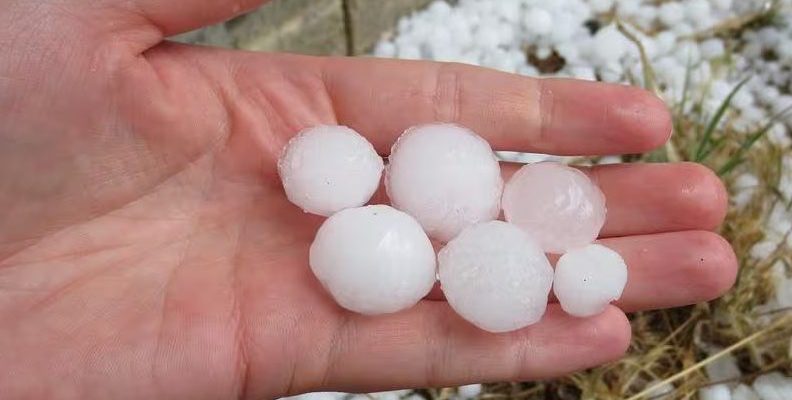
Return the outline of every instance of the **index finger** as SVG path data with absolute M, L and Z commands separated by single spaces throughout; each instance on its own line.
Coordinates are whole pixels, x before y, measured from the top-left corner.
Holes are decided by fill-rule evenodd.
M 332 100 L 339 123 L 347 125 L 368 136 L 378 149 L 385 152 L 404 129 L 417 124 L 431 122 L 452 122 L 471 128 L 490 142 L 495 149 L 566 155 L 594 155 L 640 153 L 662 145 L 671 134 L 671 119 L 665 104 L 653 94 L 635 87 L 565 79 L 536 79 L 463 64 L 364 58 L 334 58 L 327 60 L 323 68 L 323 79 Z

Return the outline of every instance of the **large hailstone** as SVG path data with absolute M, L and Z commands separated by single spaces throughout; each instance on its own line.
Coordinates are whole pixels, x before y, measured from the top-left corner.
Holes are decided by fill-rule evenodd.
M 431 243 L 419 224 L 409 215 L 385 205 L 374 205 L 340 211 L 326 220 L 319 229 L 309 251 L 309 262 L 314 274 L 340 305 L 349 310 L 368 315 L 391 313 L 411 307 L 429 293 L 436 280 L 436 257 Z
M 502 204 L 506 220 L 518 226 L 539 242 L 543 250 L 548 253 L 561 254 L 570 249 L 588 245 L 596 239 L 605 221 L 606 213 L 605 197 L 598 187 L 581 171 L 556 162 L 542 162 L 523 166 L 507 183 L 504 190 Z
M 546 256 L 536 243 L 516 226 L 500 221 L 490 221 L 467 228 L 439 252 L 439 275 L 442 289 L 449 304 L 462 317 L 482 329 L 492 332 L 505 332 L 519 329 L 539 321 L 546 310 L 553 277 L 553 271 Z
M 326 125 L 305 129 L 289 141 L 278 162 L 278 170 L 288 199 L 307 212 L 324 216 L 328 216 L 343 209 L 362 206 L 369 201 L 379 185 L 384 163 L 371 144 L 362 136 L 348 127 Z
M 497 159 L 488 143 L 469 129 L 451 124 L 429 124 L 408 129 L 393 146 L 386 175 L 386 189 L 393 205 L 415 217 L 431 237 L 446 242 L 454 237 L 465 228 L 479 222 L 489 221 L 497 218 L 500 210 L 500 200 L 503 184 Z
M 593 316 L 603 312 L 609 303 L 620 298 L 627 281 L 627 267 L 621 256 L 616 252 L 604 246 L 597 244 L 592 244 L 585 247 L 572 250 L 561 256 L 556 265 L 553 290 L 562 308 L 571 315 L 581 317 Z

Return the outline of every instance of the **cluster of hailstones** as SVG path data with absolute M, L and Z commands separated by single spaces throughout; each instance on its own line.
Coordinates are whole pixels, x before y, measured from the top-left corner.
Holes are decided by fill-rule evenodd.
M 392 147 L 387 168 L 370 143 L 354 130 L 343 126 L 319 126 L 303 130 L 287 144 L 277 166 L 288 199 L 307 212 L 329 217 L 320 227 L 309 250 L 309 267 L 339 305 L 352 311 L 368 315 L 396 312 L 413 306 L 429 293 L 437 279 L 450 306 L 462 317 L 482 329 L 493 332 L 513 331 L 539 321 L 547 308 L 551 285 L 563 309 L 569 314 L 582 317 L 596 315 L 620 297 L 627 280 L 627 267 L 616 251 L 594 243 L 604 223 L 606 211 L 604 195 L 583 171 L 550 161 L 522 166 L 504 186 L 498 161 L 488 143 L 470 129 L 450 124 L 428 124 L 407 129 Z M 378 188 L 384 168 L 386 191 L 393 205 L 366 205 Z M 546 254 L 561 254 L 554 271 Z M 446 245 L 436 254 L 431 239 Z M 502 207 L 506 222 L 497 220 Z

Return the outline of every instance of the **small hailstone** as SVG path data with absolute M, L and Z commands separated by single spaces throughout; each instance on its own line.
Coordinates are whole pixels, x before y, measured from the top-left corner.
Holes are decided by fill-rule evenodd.
M 750 202 L 754 195 L 760 183 L 757 177 L 750 173 L 743 173 L 736 178 L 733 187 L 735 193 L 732 197 L 732 200 L 737 208 L 742 208 Z
M 762 102 L 768 104 L 774 101 L 780 96 L 780 92 L 778 88 L 774 86 L 767 86 L 763 83 L 761 88 L 757 89 L 755 93 L 758 99 Z
M 368 400 L 374 399 L 372 400 L 397 400 L 401 399 L 409 394 L 410 394 L 411 390 L 396 390 L 392 391 L 389 391 L 370 393 L 365 396 Z
M 637 14 L 640 8 L 641 2 L 640 0 L 619 0 L 618 3 L 617 9 L 619 16 L 624 17 L 631 17 Z
M 551 13 L 542 8 L 534 7 L 525 14 L 524 21 L 524 25 L 528 32 L 537 35 L 544 35 L 549 33 L 554 29 L 553 22 L 553 17 Z
M 541 47 L 536 50 L 536 55 L 539 60 L 545 60 L 552 55 L 552 51 L 550 48 L 546 47 Z
M 380 41 L 375 48 L 374 53 L 377 57 L 390 58 L 396 56 L 396 47 L 393 42 L 387 41 Z
M 716 385 L 707 386 L 699 389 L 699 400 L 732 400 L 731 393 L 729 387 L 725 384 L 714 384 Z
M 784 112 L 789 112 L 789 109 L 792 109 L 792 95 L 787 95 L 783 94 L 783 95 L 778 96 L 778 98 L 770 105 L 773 113 L 778 114 Z
M 325 221 L 319 229 L 309 251 L 309 263 L 316 277 L 342 307 L 363 314 L 371 315 L 396 312 L 413 306 L 430 291 L 436 280 L 436 259 L 432 244 L 417 222 L 409 215 L 385 205 L 375 205 L 340 211 Z
M 482 384 L 470 384 L 468 385 L 464 385 L 457 388 L 457 393 L 460 398 L 464 400 L 476 398 L 480 394 L 482 390 Z
M 705 366 L 706 373 L 710 382 L 731 381 L 737 381 L 742 374 L 736 358 L 730 353 L 726 353 Z M 716 348 L 710 353 L 715 353 L 721 351 L 721 348 Z
M 731 101 L 730 105 L 731 105 L 741 110 L 745 110 L 754 104 L 754 96 L 747 90 L 743 90 L 741 89 L 735 93 Z
M 708 0 L 691 0 L 686 2 L 682 3 L 685 8 L 685 13 L 688 20 L 694 23 L 709 19 L 711 16 L 711 8 L 710 4 Z
M 677 37 L 672 31 L 662 31 L 655 36 L 655 40 L 657 44 L 658 50 L 657 48 L 658 54 L 664 55 L 671 53 L 676 45 Z
M 445 18 L 451 13 L 452 9 L 450 5 L 445 1 L 440 0 L 436 0 L 427 9 L 428 13 L 434 17 L 439 18 Z
M 753 42 L 749 42 L 743 47 L 742 51 L 742 55 L 749 58 L 754 59 L 761 57 L 763 50 L 762 46 L 758 43 Z
M 598 13 L 604 13 L 610 10 L 613 6 L 615 0 L 589 0 L 589 4 L 593 12 Z
M 701 54 L 703 58 L 708 60 L 719 57 L 723 56 L 725 54 L 725 50 L 724 45 L 722 40 L 715 38 L 703 41 L 700 45 Z
M 571 250 L 560 257 L 556 265 L 553 290 L 562 308 L 571 315 L 581 317 L 593 316 L 602 312 L 609 303 L 620 298 L 627 281 L 627 267 L 621 256 L 614 251 L 602 245 L 593 244 L 588 246 Z
M 599 58 L 602 64 L 617 63 L 622 56 L 628 51 L 628 44 L 627 40 L 621 32 L 620 33 L 614 24 L 600 29 L 594 36 L 593 49 L 593 55 Z
M 590 67 L 586 66 L 575 66 L 570 69 L 572 76 L 577 79 L 581 79 L 585 80 L 594 81 L 596 80 L 596 73 L 594 69 Z
M 772 143 L 776 145 L 784 147 L 788 147 L 792 143 L 792 139 L 789 134 L 784 124 L 777 122 L 772 125 L 767 134 L 768 140 Z
M 502 32 L 495 26 L 485 25 L 487 26 L 480 26 L 477 30 L 475 35 L 473 36 L 474 44 L 479 47 L 486 49 L 496 48 L 501 42 L 502 36 Z
M 750 250 L 750 256 L 756 260 L 766 260 L 775 252 L 779 245 L 778 241 L 764 239 L 753 246 Z
M 278 170 L 288 199 L 308 213 L 327 216 L 346 208 L 357 207 L 367 203 L 380 184 L 381 173 L 384 167 L 382 158 L 378 155 L 371 144 L 362 136 L 348 127 L 324 125 L 306 129 L 290 140 L 286 146 L 278 162 Z
M 646 397 L 653 400 L 670 400 L 672 396 L 676 389 L 672 383 L 668 382 L 662 382 L 658 380 L 654 380 L 649 382 L 645 385 L 648 388 L 652 388 L 646 393 Z
M 621 156 L 602 156 L 597 163 L 599 165 L 604 165 L 619 164 L 623 162 Z
M 520 74 L 520 75 L 529 76 L 533 77 L 541 75 L 541 74 L 538 69 L 537 69 L 532 65 L 523 64 L 523 65 L 518 66 L 518 68 L 516 72 Z
M 759 376 L 753 383 L 753 388 L 762 400 L 787 400 L 792 399 L 792 378 L 783 375 L 777 372 L 771 373 Z
M 416 218 L 430 236 L 441 241 L 449 241 L 465 228 L 476 223 L 496 219 L 500 210 L 499 204 L 503 183 L 498 162 L 488 143 L 469 129 L 454 124 L 428 124 L 408 129 L 393 146 L 387 170 L 386 188 L 393 205 Z
M 732 400 L 761 400 L 757 394 L 748 386 L 744 384 L 739 384 L 732 392 Z
M 540 320 L 546 309 L 553 276 L 553 271 L 545 255 L 536 243 L 517 227 L 501 221 L 491 221 L 471 226 L 451 241 L 439 252 L 438 259 L 441 287 L 450 306 L 462 317 L 482 329 L 492 332 L 506 332 L 522 328 Z
M 564 60 L 568 64 L 575 63 L 579 60 L 580 56 L 580 52 L 577 44 L 570 42 L 564 42 L 566 43 L 561 43 L 555 46 L 555 49 L 558 53 Z
M 792 43 L 788 40 L 783 40 L 776 46 L 775 50 L 776 54 L 782 62 L 788 62 L 786 63 L 792 62 Z
M 314 392 L 310 393 L 306 393 L 294 396 L 281 398 L 280 400 L 337 400 L 344 399 L 347 395 L 346 393 L 334 392 Z
M 787 308 L 792 307 L 792 279 L 781 276 L 775 282 L 775 300 L 778 305 L 783 308 Z
M 506 220 L 516 225 L 525 231 L 537 241 L 545 252 L 560 254 L 572 248 L 584 246 L 593 242 L 597 237 L 605 221 L 606 212 L 605 197 L 598 187 L 583 172 L 554 161 L 524 165 L 508 182 L 504 190 L 502 203 Z
M 717 9 L 721 11 L 728 11 L 731 9 L 732 5 L 732 0 L 712 0 L 713 6 Z
M 397 52 L 398 58 L 403 59 L 420 59 L 422 55 L 420 50 L 418 46 L 406 44 L 404 45 L 399 45 Z
M 638 9 L 636 18 L 640 26 L 646 30 L 650 30 L 652 27 L 657 17 L 658 10 L 656 6 L 650 5 L 643 5 Z
M 757 32 L 758 38 L 763 45 L 768 48 L 776 46 L 782 40 L 782 33 L 777 29 L 773 27 L 764 27 Z
M 665 2 L 659 7 L 658 16 L 661 22 L 662 22 L 667 26 L 671 27 L 679 23 L 684 19 L 685 15 L 685 11 L 684 7 L 680 4 L 676 2 Z
M 694 27 L 687 23 L 677 23 L 673 25 L 672 30 L 677 36 L 687 36 L 692 35 L 695 31 Z M 664 3 L 667 4 L 674 4 L 672 3 Z
M 678 62 L 683 66 L 694 65 L 700 61 L 701 57 L 701 52 L 697 43 L 690 41 L 684 41 L 677 44 L 675 52 L 675 56 Z
M 562 43 L 573 39 L 577 31 L 580 21 L 578 21 L 571 15 L 564 13 L 555 15 L 553 28 L 549 34 L 550 40 L 553 43 Z

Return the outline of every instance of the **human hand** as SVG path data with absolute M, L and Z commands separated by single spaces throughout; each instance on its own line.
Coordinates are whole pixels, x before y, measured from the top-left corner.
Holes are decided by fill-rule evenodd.
M 489 334 L 459 319 L 442 299 L 427 299 L 403 313 L 374 317 L 352 314 L 338 307 L 319 285 L 307 267 L 307 249 L 322 219 L 303 213 L 286 201 L 274 167 L 281 147 L 301 128 L 319 124 L 346 124 L 367 135 L 382 155 L 407 126 L 434 121 L 456 122 L 480 132 L 496 149 L 565 154 L 609 154 L 642 152 L 662 144 L 671 132 L 669 116 L 661 101 L 636 88 L 563 80 L 538 80 L 461 65 L 374 59 L 323 58 L 228 51 L 162 42 L 164 37 L 226 18 L 258 5 L 258 0 L 188 0 L 177 2 L 150 0 L 8 0 L 0 4 L 0 211 L 0 392 L 3 398 L 263 398 L 313 390 L 367 391 L 503 380 L 527 380 L 556 376 L 619 358 L 629 345 L 630 326 L 623 312 L 684 305 L 715 298 L 733 284 L 737 265 L 729 244 L 712 232 L 725 214 L 726 194 L 716 176 L 695 164 L 605 166 L 588 170 L 607 195 L 609 213 L 602 241 L 625 256 L 631 275 L 621 301 L 599 316 L 583 319 L 569 317 L 552 304 L 541 323 L 507 334 Z

